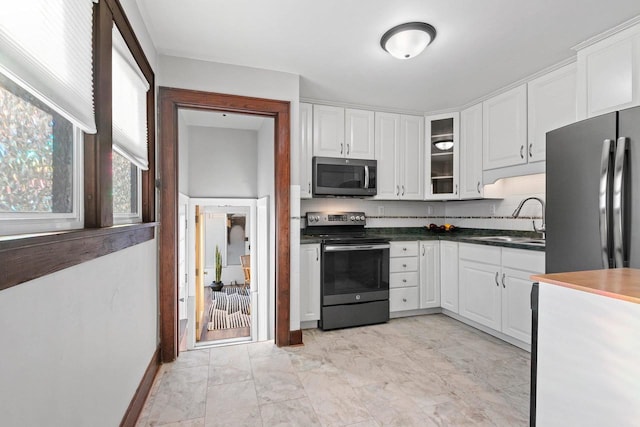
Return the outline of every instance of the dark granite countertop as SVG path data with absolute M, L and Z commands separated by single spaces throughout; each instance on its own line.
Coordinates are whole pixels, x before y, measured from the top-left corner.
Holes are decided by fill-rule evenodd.
M 480 240 L 473 239 L 474 237 L 487 236 L 512 236 L 534 238 L 540 238 L 538 233 L 531 231 L 503 230 L 487 229 L 456 228 L 452 231 L 433 232 L 426 229 L 426 227 L 401 227 L 397 228 L 366 228 L 366 237 L 388 239 L 386 240 L 394 241 L 442 240 L 511 248 L 524 249 L 544 252 L 545 246 L 527 244 L 518 242 L 503 242 Z M 321 243 L 322 239 L 316 236 L 306 236 L 303 229 L 300 240 L 301 244 Z

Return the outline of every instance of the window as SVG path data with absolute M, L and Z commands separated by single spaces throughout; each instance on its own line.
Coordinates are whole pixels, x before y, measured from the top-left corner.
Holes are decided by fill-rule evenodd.
M 141 222 L 141 170 L 148 170 L 147 147 L 147 93 L 149 85 L 128 48 L 119 30 L 114 26 L 112 32 L 112 94 L 113 140 L 112 173 L 113 183 L 113 205 L 114 223 Z
M 0 73 L 0 234 L 10 234 L 82 227 L 80 195 L 80 132 L 68 120 Z

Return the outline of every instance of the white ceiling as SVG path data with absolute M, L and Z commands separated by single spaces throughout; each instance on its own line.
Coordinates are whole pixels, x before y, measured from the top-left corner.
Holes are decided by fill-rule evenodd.
M 640 1 L 636 0 L 350 0 L 180 0 L 136 0 L 159 53 L 288 72 L 300 75 L 300 96 L 304 98 L 391 109 L 425 112 L 458 107 L 575 55 L 572 46 L 640 14 Z M 438 36 L 422 55 L 408 60 L 396 60 L 380 48 L 379 41 L 384 32 L 395 25 L 411 21 L 425 21 L 436 27 Z
M 207 111 L 187 109 L 183 108 L 179 110 L 179 117 L 188 126 L 195 126 L 249 130 L 258 131 L 266 118 L 252 115 L 229 113 L 223 113 L 211 111 Z

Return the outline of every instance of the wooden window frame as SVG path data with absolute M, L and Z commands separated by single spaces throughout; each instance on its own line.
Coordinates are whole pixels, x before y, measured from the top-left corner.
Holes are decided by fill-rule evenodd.
M 126 248 L 155 238 L 155 218 L 155 76 L 129 21 L 126 16 L 119 0 L 102 0 L 94 5 L 93 21 L 94 69 L 94 99 L 97 134 L 84 134 L 84 229 L 49 233 L 25 237 L 18 236 L 0 241 L 0 291 L 43 276 Z M 149 169 L 142 172 L 142 223 L 117 226 L 113 226 L 112 188 L 111 169 L 112 135 L 111 111 L 112 105 L 111 83 L 112 27 L 115 23 L 138 65 L 149 83 L 150 89 L 147 94 L 147 124 Z

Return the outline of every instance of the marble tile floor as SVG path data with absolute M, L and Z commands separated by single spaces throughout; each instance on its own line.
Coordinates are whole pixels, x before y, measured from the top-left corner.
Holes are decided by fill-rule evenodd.
M 183 352 L 175 363 L 162 365 L 138 422 L 138 426 L 377 426 L 528 426 L 530 354 L 442 314 L 394 319 L 385 324 L 333 331 L 307 330 L 303 334 L 304 346 L 278 349 L 271 341 Z

